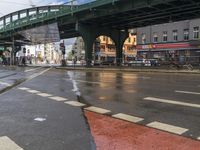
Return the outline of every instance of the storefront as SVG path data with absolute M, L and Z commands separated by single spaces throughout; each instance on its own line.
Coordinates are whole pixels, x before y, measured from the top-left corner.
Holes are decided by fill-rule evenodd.
M 180 63 L 188 63 L 199 64 L 200 62 L 200 47 L 199 47 L 196 45 L 192 45 L 192 44 L 188 42 L 189 43 L 172 43 L 160 44 L 142 45 L 138 45 L 137 48 L 138 52 L 137 54 L 137 58 L 142 59 L 158 59 L 161 61 L 176 61 Z

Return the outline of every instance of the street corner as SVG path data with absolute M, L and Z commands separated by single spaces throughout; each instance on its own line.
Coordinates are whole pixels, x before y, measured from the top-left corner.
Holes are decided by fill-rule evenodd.
M 151 128 L 137 124 L 117 119 L 104 115 L 98 114 L 93 112 L 85 111 L 85 116 L 87 117 L 88 121 L 91 131 L 93 137 L 96 144 L 97 150 L 120 150 L 124 149 L 129 150 L 182 150 L 199 150 L 200 145 L 199 141 L 184 137 L 166 132 Z

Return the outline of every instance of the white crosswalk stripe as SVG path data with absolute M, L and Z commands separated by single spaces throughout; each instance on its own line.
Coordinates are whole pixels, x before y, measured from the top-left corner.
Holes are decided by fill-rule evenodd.
M 39 93 L 36 95 L 44 97 L 49 97 L 53 95 L 46 93 L 45 93 Z
M 27 92 L 35 94 L 38 93 L 40 93 L 40 91 L 34 90 L 27 90 Z
M 97 107 L 91 106 L 92 107 L 83 108 L 86 110 L 94 112 L 101 114 L 105 114 L 110 113 L 112 112 L 109 110 Z
M 6 136 L 2 136 L 4 137 L 0 137 L 0 150 L 23 150 L 23 148 L 22 148 L 16 144 L 16 143 Z
M 188 94 L 199 95 L 200 95 L 200 93 L 196 92 L 185 91 L 181 91 L 177 90 L 174 92 L 179 93 Z
M 11 84 L 4 82 L 0 81 L 0 85 L 11 86 Z
M 58 101 L 65 101 L 69 99 L 67 99 L 62 97 L 56 96 L 52 97 L 49 97 L 49 99 L 50 99 Z
M 81 107 L 85 106 L 85 104 L 75 101 L 68 101 L 64 103 L 72 106 Z
M 143 100 L 152 101 L 163 103 L 171 104 L 183 106 L 191 107 L 196 108 L 200 108 L 200 105 L 198 104 L 189 103 L 177 101 L 165 99 L 156 98 L 152 97 L 145 97 L 147 98 L 143 98 L 145 99 Z
M 135 123 L 145 120 L 142 118 L 141 118 L 129 115 L 121 113 L 117 113 L 119 114 L 111 115 L 115 118 L 116 118 L 124 120 Z
M 30 90 L 30 88 L 23 87 L 19 87 L 18 89 L 23 90 Z
M 171 125 L 159 122 L 155 122 L 157 121 L 147 124 L 147 126 L 162 130 L 173 133 L 180 135 L 186 132 L 187 131 L 189 130 L 185 128 L 184 128 Z

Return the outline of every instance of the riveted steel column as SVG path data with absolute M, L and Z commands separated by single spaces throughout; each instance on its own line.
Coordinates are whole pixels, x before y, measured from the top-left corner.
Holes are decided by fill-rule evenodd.
M 92 55 L 93 49 L 93 45 L 97 35 L 97 29 L 94 28 L 96 27 L 80 24 L 79 25 L 77 21 L 76 27 L 75 27 L 77 31 L 81 34 L 84 41 L 85 49 L 85 58 L 87 67 L 90 67 L 91 65 L 91 63 L 93 59 Z
M 123 56 L 123 46 L 125 41 L 129 36 L 129 35 L 128 31 L 124 30 L 117 30 L 113 29 L 112 32 L 112 34 L 110 35 L 114 42 L 116 47 L 116 62 L 117 66 L 120 66 L 122 64 Z

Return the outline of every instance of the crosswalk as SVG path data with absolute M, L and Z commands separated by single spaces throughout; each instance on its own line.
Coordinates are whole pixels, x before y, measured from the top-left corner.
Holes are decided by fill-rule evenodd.
M 119 114 L 112 115 L 112 117 L 120 119 L 131 122 L 136 123 L 144 120 L 144 118 L 137 117 L 125 114 L 121 113 L 117 113 Z
M 187 130 L 188 132 L 188 129 L 180 127 L 174 126 L 175 125 L 170 125 L 168 124 L 155 121 L 156 122 L 152 122 L 146 125 L 150 127 L 151 127 L 165 131 L 173 133 L 180 135 L 186 132 Z
M 76 101 L 68 101 L 64 103 L 72 106 L 83 107 L 87 105 Z
M 145 122 L 146 118 L 145 117 L 132 114 L 132 115 L 121 112 L 117 112 L 113 113 L 113 111 L 108 109 L 96 106 L 90 106 L 87 104 L 76 101 L 69 100 L 68 98 L 43 91 L 41 91 L 27 87 L 18 87 L 19 90 L 45 98 L 57 102 L 62 103 L 71 107 L 79 107 L 84 109 L 84 110 L 93 112 L 98 113 L 104 115 L 108 115 L 116 119 L 120 119 L 121 120 L 139 124 L 146 125 L 145 126 L 172 133 L 180 135 L 182 135 L 189 131 L 191 129 L 189 129 L 183 125 L 181 127 L 173 124 L 169 124 L 166 122 L 158 120 L 152 120 Z M 159 103 L 166 104 L 170 106 L 176 106 L 193 108 L 198 109 L 200 108 L 200 104 L 195 103 L 183 102 L 180 100 L 173 99 L 169 98 L 163 98 L 158 96 L 154 96 L 150 95 L 152 96 L 142 98 L 143 102 L 147 102 L 148 101 L 154 103 Z M 194 91 L 188 91 L 180 89 L 179 89 L 172 91 L 178 95 L 182 94 L 189 95 L 199 96 L 200 92 Z M 11 142 L 15 150 L 24 150 L 22 149 L 18 149 L 21 148 L 7 137 L 0 137 L 0 150 L 2 149 L 1 144 L 2 141 L 6 142 Z M 32 79 L 46 72 L 51 69 L 47 69 L 39 73 L 37 73 L 29 77 L 29 79 Z M 86 83 L 84 82 L 95 84 L 100 84 L 100 82 L 90 82 L 82 80 L 77 80 L 77 82 L 81 82 Z M 32 69 L 24 71 L 26 72 L 31 72 L 39 69 L 38 67 L 37 69 Z M 2 85 L 10 86 L 9 85 L 9 83 L 1 82 L 0 83 Z M 135 93 L 135 91 L 127 90 L 128 93 Z M 77 85 L 74 85 L 74 91 L 77 91 Z M 193 138 L 200 140 L 200 135 Z M 100 99 L 104 99 L 103 95 Z M 10 150 L 14 150 L 12 149 L 7 149 Z
M 11 84 L 4 82 L 0 81 L 0 85 L 9 86 L 11 86 Z
M 111 111 L 106 109 L 101 108 L 92 106 L 85 108 L 85 110 L 91 111 L 101 114 L 106 114 L 111 113 Z
M 65 97 L 61 97 L 53 94 L 44 92 L 29 88 L 30 87 L 18 87 L 19 90 L 26 91 L 27 93 L 34 94 L 39 96 L 48 98 L 49 100 L 53 100 L 58 102 L 62 102 L 67 105 L 74 107 L 80 107 L 87 111 L 89 111 L 104 115 L 109 115 L 114 118 L 130 122 L 140 124 L 143 120 L 144 122 L 145 118 L 128 114 L 122 113 L 112 113 L 112 110 L 110 110 L 103 108 L 95 106 L 89 106 L 86 104 L 76 101 L 72 101 Z M 173 125 L 158 121 L 154 120 L 156 121 L 151 122 L 147 122 L 145 125 L 149 127 L 168 132 L 175 134 L 181 135 L 189 131 L 190 130 L 186 128 Z M 159 98 L 153 97 L 146 97 L 142 99 L 145 101 L 149 101 L 174 105 L 182 106 L 186 107 L 190 107 L 199 109 L 200 107 L 200 105 L 198 104 L 188 103 L 174 100 L 168 99 Z M 200 140 L 200 136 L 195 138 L 198 140 Z M 196 93 L 191 92 L 188 94 L 194 94 Z M 175 92 L 178 91 L 177 89 Z

